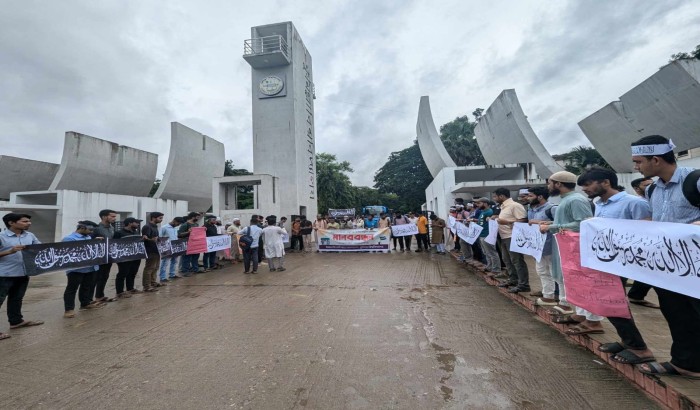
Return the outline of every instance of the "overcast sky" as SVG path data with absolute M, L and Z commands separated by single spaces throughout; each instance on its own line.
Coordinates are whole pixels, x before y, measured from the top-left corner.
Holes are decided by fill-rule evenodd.
M 172 0 L 166 1 L 56 1 L 8 0 L 0 14 L 0 154 L 60 163 L 65 131 L 75 131 L 159 154 L 159 178 L 167 165 L 171 120 L 180 122 L 225 143 L 227 156 L 238 167 L 252 169 L 251 94 L 250 68 L 242 58 L 243 40 L 250 37 L 250 26 L 293 20 L 312 57 L 317 98 L 315 102 L 317 152 L 328 152 L 350 162 L 355 170 L 351 178 L 356 185 L 373 185 L 373 173 L 384 164 L 390 152 L 408 147 L 415 138 L 415 125 L 420 96 L 429 95 L 437 127 L 478 107 L 486 109 L 503 89 L 514 88 L 534 130 L 553 155 L 588 142 L 575 124 L 656 72 L 673 53 L 692 50 L 700 41 L 700 2 L 690 0 L 642 1 L 415 1 L 411 0 L 295 1 Z

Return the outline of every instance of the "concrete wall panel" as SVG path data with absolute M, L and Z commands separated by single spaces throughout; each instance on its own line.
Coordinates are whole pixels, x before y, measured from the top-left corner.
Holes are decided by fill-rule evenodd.
M 225 165 L 225 149 L 222 143 L 176 122 L 171 122 L 171 143 L 169 157 L 165 173 L 159 188 L 153 198 L 158 198 L 188 201 L 190 210 L 207 211 L 212 204 L 212 178 L 223 177 Z
M 433 120 L 428 96 L 422 96 L 420 100 L 419 110 L 416 128 L 418 144 L 424 161 L 434 179 L 442 169 L 446 167 L 455 167 L 456 164 L 447 152 L 440 138 Z
M 152 186 L 156 176 L 158 156 L 152 153 L 124 146 L 75 132 L 66 132 L 62 160 L 58 171 L 48 190 L 73 190 L 85 192 L 95 192 L 139 196 L 147 196 Z
M 671 63 L 663 67 L 656 73 L 620 97 L 620 101 L 614 102 L 579 122 L 579 127 L 611 166 L 618 172 L 632 172 L 632 166 L 629 146 L 631 142 L 645 135 L 659 134 L 671 138 L 677 146 L 676 152 L 699 147 L 700 143 L 700 70 L 700 60 L 683 60 Z
M 540 177 L 545 179 L 555 172 L 563 170 L 553 159 L 532 129 L 519 103 L 515 90 L 510 89 L 503 91 L 485 112 L 475 129 L 475 133 L 479 147 L 488 165 L 524 163 L 533 163 Z
M 9 200 L 11 192 L 24 191 L 39 191 L 48 189 L 59 169 L 59 165 L 45 162 L 3 155 L 0 158 L 0 185 L 0 198 Z

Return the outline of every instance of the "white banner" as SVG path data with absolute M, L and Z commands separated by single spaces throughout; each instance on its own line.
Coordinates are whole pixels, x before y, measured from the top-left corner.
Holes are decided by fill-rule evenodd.
M 389 252 L 390 236 L 390 232 L 389 228 L 367 230 L 363 229 L 335 230 L 335 229 L 328 230 L 320 229 L 317 230 L 319 241 L 318 246 L 319 252 L 361 252 L 374 251 Z
M 207 252 L 212 252 L 231 248 L 231 235 L 219 235 L 217 236 L 206 237 L 207 247 Z
M 485 242 L 495 246 L 497 241 L 498 231 L 498 224 L 496 220 L 489 220 L 488 223 L 489 234 L 485 237 Z
M 470 244 L 474 244 L 477 239 L 478 239 L 480 234 L 483 229 L 479 224 L 473 222 L 467 225 L 460 223 L 456 223 L 456 228 L 457 234 L 461 239 Z
M 410 223 L 409 224 L 395 225 L 391 226 L 392 235 L 395 237 L 415 235 L 419 234 L 417 225 Z
M 582 222 L 580 235 L 581 265 L 627 278 L 700 299 L 700 226 L 688 224 L 628 220 L 605 218 L 592 218 Z
M 528 223 L 515 222 L 513 227 L 512 236 L 509 251 L 533 256 L 538 263 L 541 258 L 547 235 L 540 232 L 538 224 L 529 225 Z
M 450 230 L 454 236 L 455 233 L 456 235 L 456 228 L 455 226 L 457 222 L 456 223 L 456 218 L 450 215 L 451 216 L 448 216 L 447 226 Z

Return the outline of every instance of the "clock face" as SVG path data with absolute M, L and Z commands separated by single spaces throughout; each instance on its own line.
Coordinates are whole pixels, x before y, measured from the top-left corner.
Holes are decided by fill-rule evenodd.
M 284 84 L 283 80 L 279 77 L 275 76 L 267 76 L 260 82 L 259 87 L 260 92 L 265 95 L 272 96 L 278 94 L 283 90 Z

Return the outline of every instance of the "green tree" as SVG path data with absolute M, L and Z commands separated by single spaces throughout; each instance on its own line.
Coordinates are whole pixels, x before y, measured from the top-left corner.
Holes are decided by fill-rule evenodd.
M 254 204 L 254 191 L 253 186 L 236 186 L 237 191 L 236 196 L 237 200 L 236 209 L 252 209 Z M 232 160 L 228 159 L 225 162 L 224 176 L 229 176 L 252 175 L 252 172 L 242 168 L 236 168 Z
M 689 52 L 682 52 L 671 55 L 671 59 L 668 61 L 670 62 L 687 59 L 700 59 L 700 45 L 697 45 L 695 49 L 693 51 Z
M 552 155 L 555 160 L 564 162 L 566 170 L 575 174 L 579 175 L 588 168 L 594 165 L 596 165 L 611 169 L 612 167 L 605 160 L 595 148 L 583 146 L 579 146 L 566 153 L 558 155 Z
M 153 184 L 151 189 L 148 195 L 148 197 L 153 197 L 157 191 L 161 183 L 161 179 L 156 179 Z
M 476 141 L 474 132 L 477 122 L 470 122 L 468 116 L 465 115 L 454 119 L 454 120 L 445 124 L 440 127 L 440 137 L 447 151 L 458 166 L 481 165 L 485 165 L 485 161 Z M 483 109 L 478 108 L 473 113 L 476 119 L 480 119 Z
M 355 202 L 354 190 L 347 173 L 354 172 L 348 161 L 338 162 L 336 155 L 325 153 L 316 153 L 316 170 L 318 201 L 318 209 L 319 213 L 326 213 L 329 208 L 344 208 L 351 207 Z
M 425 190 L 433 178 L 423 160 L 417 141 L 413 145 L 400 151 L 391 153 L 386 163 L 374 175 L 375 188 L 382 194 L 394 194 L 399 201 L 394 208 L 405 210 L 418 210 L 425 201 Z M 372 205 L 385 205 L 380 202 Z

